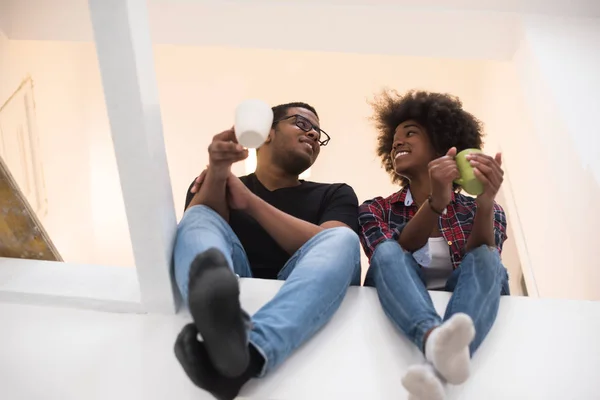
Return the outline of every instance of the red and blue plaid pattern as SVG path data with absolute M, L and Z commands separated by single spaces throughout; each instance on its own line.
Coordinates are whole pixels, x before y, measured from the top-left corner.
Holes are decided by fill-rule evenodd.
M 398 240 L 401 230 L 419 210 L 414 202 L 410 205 L 404 205 L 410 188 L 406 187 L 386 198 L 378 197 L 364 202 L 359 208 L 360 239 L 366 255 L 370 259 L 377 245 L 388 239 Z M 459 193 L 454 193 L 445 213 L 439 219 L 439 228 L 442 235 L 449 245 L 454 270 L 458 267 L 465 254 L 467 240 L 472 230 L 477 206 L 474 198 L 463 195 Z M 499 204 L 494 203 L 494 230 L 495 242 L 499 252 L 501 253 L 503 244 L 507 238 L 506 231 L 507 224 L 505 212 Z

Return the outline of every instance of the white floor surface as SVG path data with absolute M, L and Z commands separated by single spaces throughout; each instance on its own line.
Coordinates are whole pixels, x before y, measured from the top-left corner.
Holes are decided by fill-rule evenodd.
M 88 400 L 111 399 L 144 400 L 207 400 L 212 398 L 189 383 L 171 351 L 178 330 L 190 319 L 187 315 L 170 316 L 119 314 L 74 309 L 0 303 L 0 400 Z M 600 303 L 576 301 L 544 300 L 512 297 L 502 299 L 499 316 L 493 329 L 473 360 L 473 376 L 464 386 L 448 388 L 448 399 L 490 400 L 497 399 L 583 400 L 600 399 Z M 422 361 L 421 353 L 392 327 L 382 311 L 375 290 L 368 288 L 351 288 L 341 308 L 326 328 L 299 350 L 281 367 L 266 378 L 250 382 L 244 389 L 243 398 L 279 400 L 304 399 L 395 399 L 402 400 L 408 398 L 399 381 L 409 365 Z M 281 282 L 242 279 L 242 302 L 247 311 L 254 312 L 275 294 Z M 438 311 L 442 312 L 448 299 L 447 293 L 431 293 Z

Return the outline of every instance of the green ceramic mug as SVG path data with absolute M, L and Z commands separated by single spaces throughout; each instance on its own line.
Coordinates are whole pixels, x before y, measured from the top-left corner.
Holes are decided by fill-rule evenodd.
M 480 195 L 483 191 L 483 184 L 475 177 L 473 168 L 470 163 L 466 158 L 467 155 L 477 153 L 482 153 L 482 151 L 478 149 L 465 149 L 456 155 L 455 159 L 460 173 L 460 178 L 455 180 L 454 182 L 459 185 L 468 193 L 474 196 Z

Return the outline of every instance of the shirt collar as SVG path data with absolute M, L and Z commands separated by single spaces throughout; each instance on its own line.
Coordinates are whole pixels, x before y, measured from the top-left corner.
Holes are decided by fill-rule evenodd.
M 393 194 L 391 198 L 391 203 L 402 203 L 406 206 L 410 206 L 414 205 L 414 200 L 410 191 L 409 186 L 405 186 L 399 191 Z M 455 192 L 453 191 L 451 195 L 451 201 L 453 204 L 456 200 Z
M 397 203 L 404 203 L 406 206 L 406 201 L 407 193 L 409 193 L 409 189 L 407 185 L 400 190 L 392 195 L 390 201 L 392 204 Z M 412 195 L 410 196 L 411 200 L 411 205 L 412 203 Z

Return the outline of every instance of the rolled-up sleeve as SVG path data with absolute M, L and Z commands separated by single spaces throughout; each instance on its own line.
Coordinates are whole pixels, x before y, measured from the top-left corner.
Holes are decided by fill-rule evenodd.
M 499 204 L 495 203 L 494 206 L 494 231 L 495 243 L 498 250 L 501 254 L 503 247 L 503 245 L 507 238 L 507 221 L 505 213 L 503 209 Z
M 383 198 L 378 197 L 374 199 L 366 201 L 359 207 L 359 237 L 364 250 L 368 258 L 370 259 L 375 249 L 381 242 L 392 239 L 398 240 L 399 230 L 391 227 L 385 220 L 385 204 Z

